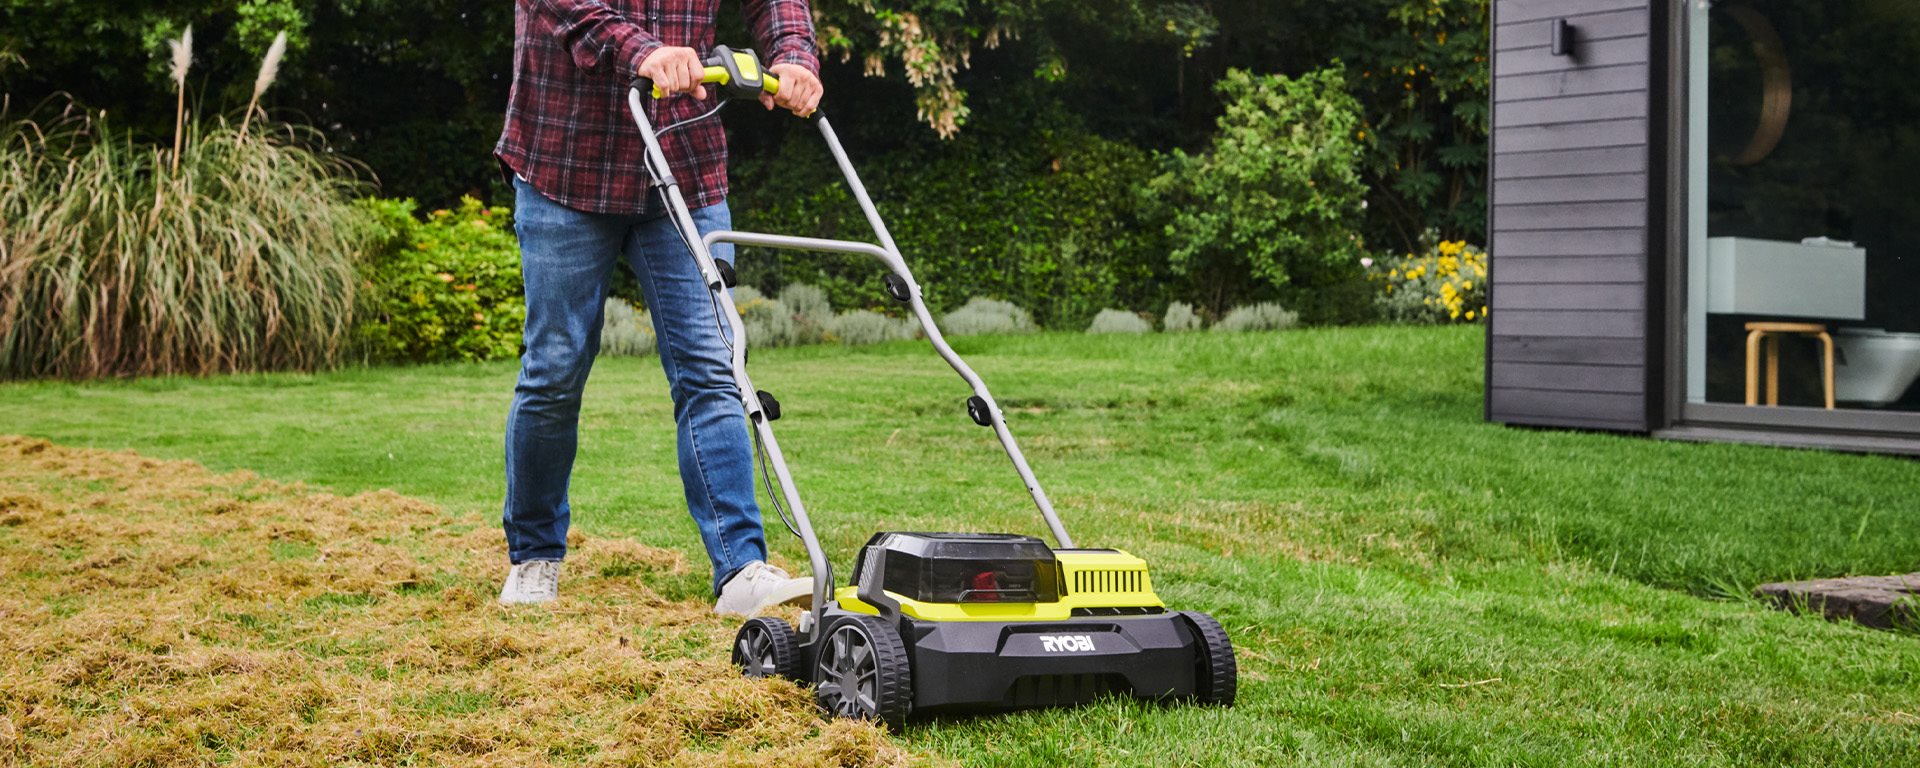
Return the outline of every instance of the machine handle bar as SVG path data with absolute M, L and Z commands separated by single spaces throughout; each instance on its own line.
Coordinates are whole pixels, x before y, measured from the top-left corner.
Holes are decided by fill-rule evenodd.
M 756 53 L 752 49 L 734 50 L 722 45 L 715 47 L 703 61 L 704 71 L 701 84 L 721 86 L 718 90 L 722 97 L 732 99 L 756 99 L 762 94 L 777 95 L 781 85 L 779 78 L 765 71 Z M 636 77 L 632 84 L 635 88 L 657 100 L 667 97 L 666 92 L 648 78 Z

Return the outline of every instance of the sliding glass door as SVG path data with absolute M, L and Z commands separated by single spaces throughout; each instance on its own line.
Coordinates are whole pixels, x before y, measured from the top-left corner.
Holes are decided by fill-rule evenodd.
M 1920 0 L 1685 0 L 1686 76 L 1686 262 L 1684 419 L 1920 435 L 1920 247 Z

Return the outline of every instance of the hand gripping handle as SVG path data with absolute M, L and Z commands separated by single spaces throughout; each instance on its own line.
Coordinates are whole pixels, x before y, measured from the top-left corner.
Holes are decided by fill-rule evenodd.
M 725 46 L 717 46 L 703 61 L 705 68 L 701 83 L 720 86 L 719 91 L 724 98 L 737 99 L 757 99 L 761 93 L 772 95 L 779 93 L 780 82 L 777 77 L 766 72 L 752 49 L 733 50 Z M 644 93 L 648 93 L 655 99 L 665 98 L 668 94 L 646 77 L 636 77 L 634 83 Z

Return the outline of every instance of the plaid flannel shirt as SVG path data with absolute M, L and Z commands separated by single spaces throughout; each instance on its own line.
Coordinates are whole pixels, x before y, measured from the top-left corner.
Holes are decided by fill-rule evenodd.
M 719 0 L 516 0 L 514 76 L 503 133 L 494 151 L 507 172 L 521 177 L 549 198 L 574 209 L 597 213 L 634 214 L 650 210 L 643 141 L 627 107 L 627 88 L 643 59 L 661 46 L 689 47 L 704 53 L 713 47 Z M 683 126 L 661 137 L 664 151 L 691 207 L 721 203 L 728 193 L 726 135 L 718 118 Z M 766 66 L 792 62 L 818 74 L 818 54 L 807 0 L 740 0 Z M 667 97 L 649 109 L 656 130 L 713 108 L 712 94 L 706 103 L 686 95 Z

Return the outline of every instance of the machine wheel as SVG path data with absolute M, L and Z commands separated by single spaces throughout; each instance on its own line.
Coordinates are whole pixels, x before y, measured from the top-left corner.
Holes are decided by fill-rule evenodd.
M 1208 705 L 1233 706 L 1237 691 L 1237 664 L 1233 648 L 1226 632 L 1219 622 L 1207 614 L 1195 612 L 1182 612 L 1182 616 L 1194 631 L 1200 645 L 1195 664 L 1196 683 L 1195 694 L 1199 703 Z
M 822 640 L 815 672 L 816 700 L 829 716 L 879 721 L 896 730 L 903 724 L 911 708 L 912 688 L 909 657 L 894 627 L 877 616 L 848 616 L 833 624 Z
M 733 663 L 740 668 L 745 676 L 752 678 L 777 677 L 789 679 L 796 679 L 800 671 L 800 654 L 795 632 L 785 620 L 771 617 L 757 617 L 747 621 L 737 633 L 732 656 Z

